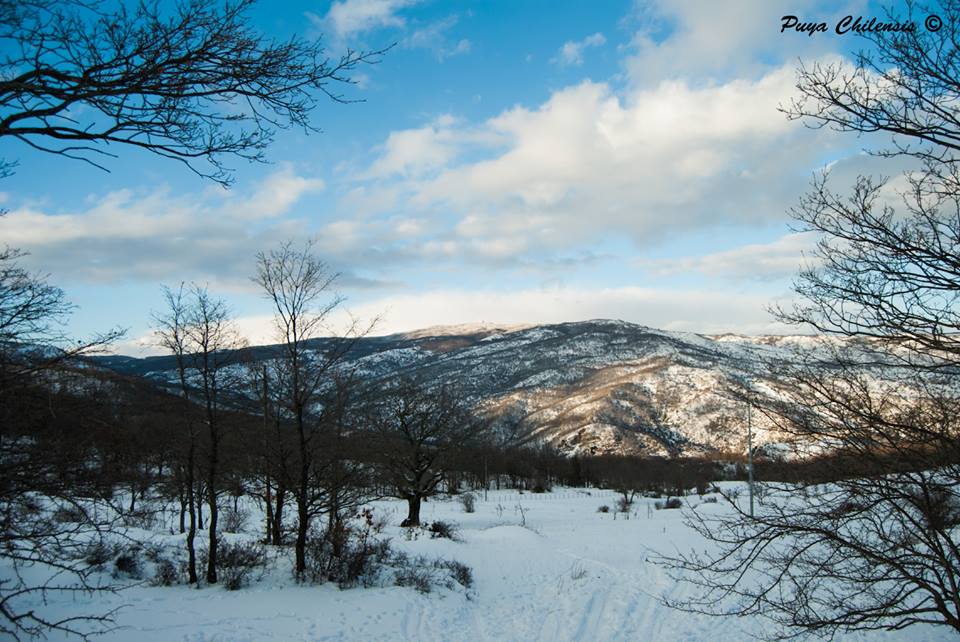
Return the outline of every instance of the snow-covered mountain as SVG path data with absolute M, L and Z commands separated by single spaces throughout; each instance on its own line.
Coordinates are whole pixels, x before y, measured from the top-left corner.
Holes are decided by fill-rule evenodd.
M 523 326 L 475 325 L 431 328 L 409 333 L 360 339 L 349 354 L 349 361 L 363 377 L 375 380 L 409 374 L 425 381 L 455 383 L 476 406 L 521 426 L 526 438 L 546 441 L 568 452 L 670 454 L 744 450 L 746 437 L 745 408 L 728 399 L 723 388 L 735 377 L 748 377 L 760 383 L 761 362 L 786 358 L 790 347 L 805 346 L 810 337 L 747 337 L 728 335 L 714 337 L 658 330 L 621 321 L 594 320 L 551 325 Z M 137 374 L 162 382 L 175 381 L 172 358 L 107 357 L 100 364 L 127 374 Z M 757 443 L 777 441 L 760 426 L 755 426 Z M 317 339 L 311 346 L 318 351 L 330 348 L 338 339 Z M 266 346 L 253 349 L 254 358 L 268 358 L 276 347 Z

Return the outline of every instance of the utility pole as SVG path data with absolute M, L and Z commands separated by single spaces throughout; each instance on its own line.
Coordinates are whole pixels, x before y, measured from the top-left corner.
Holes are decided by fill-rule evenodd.
M 754 517 L 754 474 L 753 457 L 752 434 L 752 404 L 748 398 L 747 418 L 748 436 L 748 483 L 750 507 L 750 516 Z

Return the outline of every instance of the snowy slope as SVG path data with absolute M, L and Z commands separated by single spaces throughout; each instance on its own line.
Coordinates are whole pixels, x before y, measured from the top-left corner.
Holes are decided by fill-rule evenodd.
M 44 607 L 47 614 L 59 617 L 105 611 L 117 606 L 116 629 L 97 640 L 152 642 L 360 641 L 421 642 L 532 641 L 555 642 L 575 641 L 726 642 L 760 639 L 774 632 L 769 622 L 759 617 L 712 617 L 671 610 L 660 598 L 680 599 L 691 596 L 691 586 L 673 581 L 662 568 L 650 562 L 654 554 L 712 547 L 683 522 L 682 510 L 652 510 L 653 499 L 638 499 L 630 516 L 597 513 L 598 505 L 615 503 L 614 493 L 592 489 L 560 489 L 543 495 L 491 492 L 488 501 L 478 500 L 476 514 L 464 514 L 455 501 L 434 500 L 424 506 L 424 517 L 459 523 L 463 542 L 422 537 L 410 542 L 395 525 L 384 531 L 395 547 L 414 555 L 460 560 L 473 568 L 475 583 L 470 592 L 438 590 L 424 596 L 408 587 L 389 586 L 341 591 L 332 585 L 298 587 L 289 576 L 290 559 L 281 559 L 265 578 L 240 591 L 229 592 L 220 587 L 155 587 L 137 584 L 115 594 L 60 596 Z M 915 626 L 899 632 L 840 633 L 837 642 L 932 642 L 955 638 L 943 627 Z M 724 510 L 723 504 L 706 504 L 691 496 L 686 510 L 711 511 Z M 400 502 L 375 502 L 377 513 L 402 514 Z M 68 639 L 53 633 L 48 640 Z
M 744 449 L 745 439 L 744 409 L 728 401 L 722 390 L 733 377 L 757 378 L 762 362 L 788 358 L 790 349 L 810 347 L 814 337 L 751 338 L 728 335 L 714 338 L 688 333 L 662 331 L 621 321 L 595 320 L 551 325 L 510 327 L 487 325 L 434 328 L 384 337 L 370 337 L 360 340 L 350 354 L 350 366 L 372 381 L 409 374 L 430 382 L 447 382 L 457 385 L 474 404 L 496 415 L 521 420 L 529 438 L 547 441 L 568 452 L 672 454 Z M 172 360 L 156 357 L 143 360 L 112 358 L 102 364 L 121 372 L 140 374 L 161 382 L 175 382 Z M 321 352 L 336 344 L 336 339 L 318 339 L 312 347 Z M 269 346 L 254 349 L 257 358 L 268 358 L 276 349 Z M 777 440 L 758 426 L 758 442 Z

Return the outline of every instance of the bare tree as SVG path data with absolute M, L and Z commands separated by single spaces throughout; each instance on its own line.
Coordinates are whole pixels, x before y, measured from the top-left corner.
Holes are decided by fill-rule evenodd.
M 231 353 L 241 347 L 241 342 L 231 322 L 229 310 L 223 300 L 211 297 L 206 289 L 194 286 L 191 293 L 193 301 L 189 308 L 186 327 L 192 369 L 196 376 L 207 431 L 205 472 L 206 498 L 208 505 L 208 548 L 206 577 L 207 583 L 217 583 L 217 557 L 218 545 L 217 530 L 219 513 L 217 499 L 221 490 L 220 469 L 220 456 L 224 429 L 222 414 L 225 392 L 229 387 L 227 366 L 236 358 Z
M 419 526 L 422 501 L 436 493 L 458 450 L 481 443 L 489 424 L 471 410 L 457 390 L 449 386 L 440 386 L 433 389 L 405 379 L 379 388 L 371 397 L 367 426 L 376 441 L 376 458 L 380 461 L 388 483 L 397 497 L 408 502 L 408 514 L 401 526 Z
M 311 241 L 299 248 L 288 242 L 279 248 L 257 256 L 257 271 L 253 279 L 273 304 L 275 323 L 281 343 L 281 354 L 278 364 L 277 398 L 283 409 L 284 419 L 291 423 L 296 434 L 296 462 L 291 486 L 297 505 L 298 521 L 295 548 L 295 573 L 301 578 L 306 568 L 306 542 L 312 519 L 326 508 L 323 486 L 316 483 L 325 460 L 319 454 L 323 429 L 343 411 L 342 398 L 336 395 L 336 369 L 357 338 L 367 333 L 372 326 L 362 329 L 355 323 L 347 330 L 343 339 L 328 341 L 321 346 L 314 340 L 335 334 L 329 324 L 331 315 L 343 301 L 343 297 L 332 290 L 339 274 L 330 271 L 327 265 L 315 256 Z
M 695 528 L 718 545 L 715 553 L 686 555 L 667 561 L 680 577 L 703 588 L 699 596 L 678 606 L 715 614 L 762 614 L 782 625 L 784 637 L 854 630 L 897 630 L 922 622 L 960 630 L 960 401 L 958 393 L 960 309 L 960 179 L 956 154 L 960 147 L 960 69 L 958 63 L 960 3 L 950 0 L 919 13 L 917 5 L 907 6 L 918 25 L 927 11 L 941 15 L 943 29 L 868 33 L 871 47 L 852 68 L 841 63 L 799 68 L 799 98 L 785 110 L 813 126 L 828 126 L 852 133 L 890 133 L 893 146 L 874 153 L 914 162 L 898 194 L 886 180 L 860 176 L 850 193 L 835 193 L 827 176 L 820 176 L 792 213 L 798 228 L 820 238 L 813 260 L 796 278 L 797 305 L 777 311 L 782 320 L 839 337 L 791 364 L 780 363 L 768 375 L 781 397 L 763 400 L 745 389 L 741 397 L 752 401 L 773 427 L 792 437 L 799 456 L 826 449 L 831 454 L 810 478 L 794 484 L 765 483 L 753 517 L 732 501 L 727 515 L 691 515 Z
M 382 52 L 347 52 L 333 60 L 326 56 L 320 42 L 295 37 L 282 42 L 266 38 L 250 26 L 247 12 L 253 0 L 191 0 L 177 4 L 33 0 L 0 0 L 0 39 L 4 53 L 0 61 L 0 138 L 16 139 L 35 149 L 85 161 L 103 169 L 103 160 L 114 155 L 108 145 L 119 143 L 180 161 L 198 174 L 226 185 L 231 177 L 223 159 L 230 156 L 260 160 L 276 129 L 294 126 L 316 132 L 308 117 L 322 95 L 340 102 L 346 101 L 336 88 L 351 83 L 350 74 L 358 65 L 376 62 Z M 3 173 L 11 173 L 16 161 L 7 160 L 2 166 Z
M 102 533 L 112 527 L 111 519 L 96 517 L 95 505 L 100 502 L 92 495 L 84 498 L 76 476 L 63 473 L 62 455 L 45 446 L 42 428 L 55 418 L 48 384 L 69 380 L 69 370 L 81 356 L 97 351 L 123 334 L 118 330 L 88 341 L 67 342 L 60 328 L 72 308 L 62 290 L 48 283 L 44 276 L 31 273 L 20 266 L 21 252 L 8 248 L 0 253 L 0 470 L 0 555 L 4 557 L 5 571 L 0 581 L 0 633 L 14 638 L 39 636 L 51 631 L 86 635 L 110 624 L 110 614 L 65 618 L 49 617 L 37 603 L 51 595 L 110 589 L 91 580 L 90 570 L 82 561 L 81 549 L 98 541 Z M 68 521 L 57 515 L 60 508 L 74 517 Z
M 7 346 L 13 344 L 44 343 L 60 339 L 61 335 L 57 330 L 58 321 L 71 311 L 71 305 L 66 301 L 62 289 L 51 285 L 40 275 L 30 273 L 20 266 L 18 261 L 26 255 L 23 251 L 7 247 L 0 254 L 0 320 L 0 344 Z
M 188 438 L 185 472 L 187 493 L 196 503 L 200 501 L 194 478 L 194 468 L 203 469 L 205 498 L 208 506 L 208 549 L 206 579 L 210 584 L 217 582 L 217 529 L 219 512 L 217 500 L 220 490 L 220 457 L 222 449 L 224 396 L 228 385 L 226 367 L 236 359 L 232 353 L 242 345 L 232 325 L 227 307 L 223 300 L 212 297 L 205 288 L 194 285 L 185 293 L 182 287 L 176 292 L 165 289 L 168 311 L 156 316 L 159 340 L 176 358 Z M 192 414 L 191 402 L 199 405 L 205 427 L 205 461 L 201 467 L 197 459 L 199 440 Z M 198 520 L 191 502 L 187 547 L 192 567 L 194 558 L 193 539 Z M 196 571 L 191 569 L 191 581 L 196 581 Z
M 183 428 L 185 432 L 184 459 L 177 464 L 182 487 L 180 494 L 181 502 L 186 508 L 189 518 L 186 536 L 186 545 L 188 556 L 188 578 L 191 583 L 197 583 L 195 539 L 197 530 L 196 497 L 196 486 L 197 430 L 192 410 L 191 389 L 187 382 L 187 372 L 188 344 L 186 327 L 187 321 L 187 303 L 184 296 L 184 287 L 183 284 L 175 291 L 165 287 L 163 292 L 166 304 L 166 311 L 154 315 L 158 343 L 175 358 L 181 402 L 181 413 Z

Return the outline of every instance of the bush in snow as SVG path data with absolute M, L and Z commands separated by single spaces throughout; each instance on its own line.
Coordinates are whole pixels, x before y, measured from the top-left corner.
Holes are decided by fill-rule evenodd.
M 113 558 L 117 552 L 115 547 L 107 544 L 100 539 L 88 545 L 84 553 L 84 560 L 89 566 L 96 567 L 101 567 Z
M 157 525 L 157 518 L 154 510 L 141 509 L 124 513 L 122 517 L 122 521 L 125 526 L 147 530 L 153 530 Z
M 433 588 L 430 571 L 424 567 L 413 564 L 398 569 L 395 576 L 395 582 L 396 586 L 406 587 L 407 586 L 412 587 L 421 593 L 427 594 L 431 592 Z
M 332 527 L 311 535 L 308 539 L 306 552 L 307 570 L 306 576 L 309 582 L 320 583 L 328 581 L 336 582 L 341 589 L 351 588 L 358 585 L 368 587 L 377 583 L 383 566 L 390 560 L 391 550 L 389 540 L 373 538 L 376 524 L 372 519 L 367 519 L 360 528 L 343 521 L 337 521 Z
M 155 561 L 155 569 L 152 583 L 156 586 L 171 586 L 179 583 L 180 579 L 180 574 L 175 564 L 170 560 L 166 558 L 161 558 Z
M 244 542 L 232 543 L 223 539 L 217 544 L 217 564 L 218 578 L 226 590 L 237 590 L 246 586 L 255 578 L 259 579 L 262 575 L 267 562 L 265 550 L 262 544 L 254 542 Z M 201 556 L 201 568 L 206 567 L 208 552 L 204 551 Z
M 466 589 L 472 588 L 473 583 L 473 578 L 472 569 L 467 565 L 455 560 L 440 560 L 440 567 L 446 569 L 454 580 Z
M 363 521 L 366 526 L 376 534 L 380 534 L 388 524 L 388 516 L 383 514 L 375 516 L 373 507 L 364 507 L 357 516 L 357 518 Z
M 475 513 L 475 508 L 476 496 L 472 493 L 468 492 L 459 496 L 459 500 L 464 512 L 467 513 Z
M 440 520 L 436 520 L 431 523 L 428 529 L 432 539 L 442 538 L 458 541 L 458 527 L 454 524 Z
M 586 569 L 580 561 L 574 563 L 571 567 L 570 572 L 570 576 L 571 580 L 578 581 L 589 575 Z
M 611 508 L 607 505 L 602 505 L 598 507 L 597 512 L 602 513 L 609 513 Z
M 61 523 L 82 523 L 88 520 L 85 512 L 80 507 L 71 505 L 60 505 L 54 512 L 52 516 L 55 521 Z
M 223 531 L 229 533 L 242 533 L 248 516 L 247 511 L 237 508 L 230 507 L 220 512 L 220 524 Z
M 457 585 L 469 590 L 473 585 L 473 576 L 472 569 L 468 566 L 455 560 L 436 559 L 430 560 L 423 556 L 411 558 L 401 552 L 394 556 L 394 565 L 398 567 L 396 571 L 394 583 L 398 586 L 410 586 L 422 593 L 430 593 L 437 586 L 453 590 Z
M 682 500 L 677 497 L 666 498 L 666 501 L 659 501 L 655 502 L 655 507 L 657 510 L 666 509 L 678 509 L 682 507 Z
M 120 553 L 114 560 L 114 565 L 113 576 L 117 578 L 122 577 L 137 579 L 142 577 L 141 549 L 138 547 L 132 547 Z

